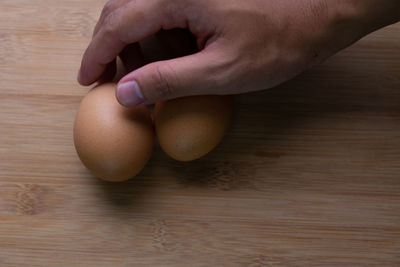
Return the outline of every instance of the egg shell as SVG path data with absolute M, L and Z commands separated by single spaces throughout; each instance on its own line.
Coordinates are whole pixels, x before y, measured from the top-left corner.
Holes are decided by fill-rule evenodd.
M 93 89 L 83 98 L 76 116 L 74 127 L 74 142 L 76 150 L 82 162 L 94 175 L 107 181 L 111 181 L 115 182 L 124 181 L 137 175 L 144 167 L 150 158 L 154 141 L 154 132 L 150 112 L 146 106 L 131 108 L 126 108 L 120 105 L 116 99 L 115 94 L 115 84 L 104 84 Z
M 233 102 L 232 96 L 225 96 L 210 95 L 206 96 L 193 96 L 180 98 L 162 102 L 156 103 L 154 110 L 154 120 L 157 138 L 161 147 L 166 154 L 175 159 L 181 161 L 191 161 L 199 158 L 205 155 L 214 149 L 222 140 L 229 126 L 232 114 Z

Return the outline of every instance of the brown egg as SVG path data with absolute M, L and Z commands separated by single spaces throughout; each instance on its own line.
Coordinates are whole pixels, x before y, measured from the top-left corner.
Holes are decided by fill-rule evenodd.
M 115 95 L 115 84 L 104 84 L 93 89 L 85 96 L 81 103 L 75 120 L 74 131 L 74 141 L 76 150 L 82 162 L 94 175 L 107 181 L 111 181 L 115 182 L 124 181 L 135 176 L 143 169 L 150 157 L 154 141 L 154 133 L 150 113 L 147 107 L 126 108 L 121 106 L 117 101 Z
M 155 104 L 154 115 L 154 120 L 157 137 L 161 147 L 167 155 L 175 159 L 181 161 L 189 161 L 197 159 L 203 156 L 215 148 L 221 142 L 229 126 L 232 112 L 233 101 L 231 96 L 199 96 L 185 97 Z

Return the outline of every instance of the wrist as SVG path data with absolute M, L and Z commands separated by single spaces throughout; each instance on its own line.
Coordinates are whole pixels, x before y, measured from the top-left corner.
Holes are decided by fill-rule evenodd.
M 400 1 L 396 0 L 344 0 L 340 2 L 342 2 L 344 7 L 343 15 L 354 22 L 357 27 L 358 27 L 361 37 L 370 33 L 378 29 L 389 25 L 398 22 L 400 19 Z M 340 10 L 338 13 L 340 14 Z
M 345 0 L 329 1 L 326 2 L 328 6 L 326 16 L 323 33 L 319 43 L 320 52 L 327 57 L 335 53 L 357 41 L 366 35 L 378 29 L 394 23 L 398 22 L 400 18 L 400 0 Z

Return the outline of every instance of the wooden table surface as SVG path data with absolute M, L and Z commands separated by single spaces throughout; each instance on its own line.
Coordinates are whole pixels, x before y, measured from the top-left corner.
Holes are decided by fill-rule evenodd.
M 137 178 L 126 183 L 114 184 L 102 182 L 90 175 L 80 162 L 74 149 L 72 137 L 73 120 L 81 98 L 89 90 L 76 84 L 76 75 L 82 55 L 105 0 L 2 0 L 0 7 L 0 266 L 278 266 L 365 265 L 400 266 L 400 24 L 393 25 L 375 33 L 292 81 L 271 90 L 237 97 L 235 114 L 231 129 L 222 144 L 205 158 L 191 163 L 179 163 L 168 158 L 157 146 L 149 164 Z

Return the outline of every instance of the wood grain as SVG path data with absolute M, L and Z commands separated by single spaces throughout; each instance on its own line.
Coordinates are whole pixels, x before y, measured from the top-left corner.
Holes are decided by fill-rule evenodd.
M 111 184 L 99 181 L 85 170 L 74 151 L 72 136 L 73 119 L 81 98 L 89 89 L 78 86 L 75 79 L 81 57 L 105 1 L 91 0 L 52 1 L 48 0 L 2 0 L 0 12 L 0 177 L 0 266 L 322 266 L 400 265 L 400 24 L 392 25 L 369 36 L 314 69 L 275 89 L 237 97 L 234 120 L 230 131 L 222 144 L 205 158 L 191 163 L 179 163 L 167 158 L 157 146 L 151 160 L 143 172 L 135 179 L 123 184 Z

